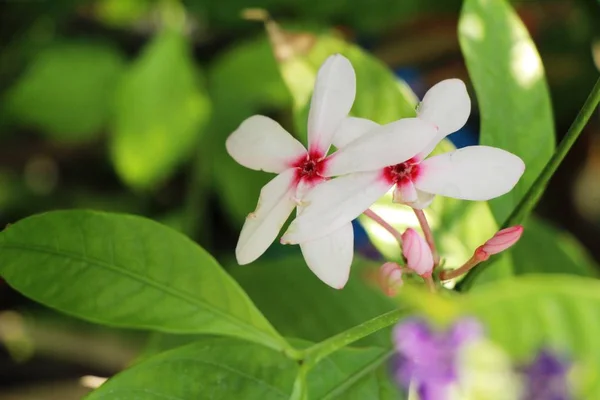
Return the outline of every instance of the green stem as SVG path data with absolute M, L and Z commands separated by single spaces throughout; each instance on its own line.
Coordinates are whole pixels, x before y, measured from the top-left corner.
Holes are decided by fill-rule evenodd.
M 314 345 L 305 350 L 305 355 L 304 362 L 309 369 L 327 356 L 348 345 L 372 334 L 399 321 L 407 312 L 403 309 L 396 309 L 369 320 L 346 331 L 332 337 Z
M 582 132 L 584 128 L 600 102 L 600 77 L 593 88 L 589 96 L 551 158 L 543 170 L 502 226 L 502 229 L 522 223 L 525 219 L 533 210 L 539 201 L 548 183 Z M 473 269 L 468 273 L 460 284 L 460 288 L 468 288 L 477 275 L 490 266 L 491 262 L 486 262 L 481 264 L 478 268 Z

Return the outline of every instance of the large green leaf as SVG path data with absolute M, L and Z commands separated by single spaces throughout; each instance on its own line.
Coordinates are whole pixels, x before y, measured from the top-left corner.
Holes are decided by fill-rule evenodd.
M 90 400 L 103 399 L 119 400 L 142 399 L 154 400 L 173 399 L 183 400 L 198 399 L 226 400 L 238 398 L 251 400 L 276 399 L 287 400 L 299 365 L 278 352 L 247 342 L 222 338 L 205 338 L 195 343 L 163 353 L 139 363 L 112 378 L 86 398 Z
M 9 111 L 19 122 L 36 127 L 53 140 L 71 142 L 90 140 L 100 133 L 109 116 L 110 107 L 115 88 L 115 84 L 124 68 L 123 56 L 115 49 L 106 45 L 80 42 L 82 43 L 59 43 L 41 52 L 35 57 L 25 73 L 8 92 L 7 105 Z
M 472 202 L 437 196 L 431 206 L 425 210 L 428 221 L 433 231 L 438 249 L 446 267 L 459 267 L 471 257 L 476 248 L 492 237 L 499 228 L 486 202 Z M 412 209 L 392 202 L 392 193 L 390 192 L 372 205 L 371 209 L 383 218 L 401 233 L 410 227 L 420 231 L 419 223 Z M 401 250 L 396 240 L 388 232 L 375 222 L 362 215 L 360 219 L 373 243 L 388 260 L 401 260 Z M 505 254 L 501 257 L 496 256 L 493 267 L 489 268 L 477 277 L 476 283 L 480 284 L 512 275 L 512 262 L 509 254 Z M 433 153 L 439 154 L 451 151 L 456 148 L 447 140 L 443 140 Z
M 230 269 L 231 275 L 236 279 L 266 316 L 283 335 L 314 341 L 320 341 L 393 309 L 393 302 L 382 294 L 381 290 L 369 283 L 369 274 L 376 273 L 379 264 L 357 259 L 354 260 L 352 276 L 343 290 L 335 290 L 322 283 L 308 268 L 303 258 L 299 255 L 283 258 L 267 262 L 257 262 L 247 266 L 235 266 Z M 389 331 L 385 330 L 366 338 L 362 343 L 384 347 L 390 347 Z
M 246 399 L 288 399 L 292 392 L 292 387 L 298 371 L 298 364 L 288 359 L 279 352 L 247 342 L 232 339 L 203 337 L 191 344 L 168 351 L 144 360 L 111 379 L 87 398 L 92 399 L 129 399 L 137 394 L 145 399 L 158 399 L 169 398 L 186 400 L 198 398 L 223 399 L 237 398 Z M 397 399 L 397 393 L 387 373 L 382 369 L 391 355 L 391 351 L 375 348 L 356 349 L 346 348 L 325 359 L 309 372 L 307 387 L 310 399 L 354 398 L 359 399 Z M 304 348 L 310 344 L 303 341 L 294 341 Z M 379 384 L 386 389 L 381 391 Z
M 274 348 L 284 348 L 289 346 L 256 308 L 244 292 L 220 267 L 210 255 L 182 234 L 155 222 L 140 217 L 87 211 L 57 211 L 29 217 L 7 228 L 0 236 L 0 275 L 14 288 L 30 298 L 64 312 L 90 321 L 114 326 L 149 329 L 177 333 L 209 333 L 235 336 L 255 341 Z
M 490 337 L 504 348 L 513 358 L 526 363 L 542 346 L 548 346 L 569 357 L 582 368 L 583 375 L 587 376 L 589 386 L 584 388 L 591 395 L 582 398 L 598 398 L 600 392 L 600 340 L 600 281 L 567 275 L 529 275 L 500 282 L 475 289 L 461 300 L 462 311 L 477 316 L 486 324 Z
M 111 151 L 116 170 L 124 181 L 133 187 L 141 189 L 151 188 L 170 176 L 178 165 L 186 159 L 197 145 L 199 136 L 208 120 L 210 109 L 208 97 L 201 85 L 200 72 L 193 64 L 187 39 L 180 33 L 168 29 L 157 35 L 147 46 L 141 55 L 130 68 L 121 82 L 117 92 L 114 124 L 111 141 Z
M 543 273 L 559 273 L 586 276 L 598 276 L 598 268 L 583 246 L 568 232 L 561 231 L 549 223 L 538 218 L 532 217 L 527 220 L 522 237 L 512 250 L 513 261 L 516 274 Z
M 555 142 L 551 103 L 542 65 L 539 55 L 526 29 L 510 5 L 505 0 L 465 0 L 459 23 L 459 40 L 476 93 L 481 115 L 480 144 L 502 148 L 521 157 L 526 165 L 525 173 L 516 187 L 509 193 L 490 202 L 496 220 L 501 225 L 537 177 L 553 153 Z
M 236 129 L 243 120 L 254 114 L 265 113 L 288 107 L 290 103 L 290 97 L 280 75 L 271 49 L 266 36 L 261 37 L 237 45 L 215 60 L 208 71 L 208 82 L 214 110 L 210 128 L 211 134 L 203 148 L 204 167 L 210 168 L 218 194 L 223 203 L 225 210 L 233 221 L 241 225 L 247 215 L 255 209 L 260 190 L 273 176 L 264 172 L 250 170 L 236 163 L 226 152 L 225 141 L 228 135 Z
M 375 348 L 356 349 L 346 348 L 321 361 L 308 375 L 308 391 L 310 399 L 351 399 L 398 400 L 403 398 L 401 392 L 392 382 L 387 365 L 394 351 Z

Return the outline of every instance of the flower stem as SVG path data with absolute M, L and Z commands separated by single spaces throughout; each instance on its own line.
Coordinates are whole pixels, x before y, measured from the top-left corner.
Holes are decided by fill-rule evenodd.
M 475 258 L 477 257 L 475 255 L 464 264 L 460 267 L 456 269 L 452 270 L 443 270 L 439 275 L 439 279 L 443 281 L 451 279 L 460 276 L 473 268 L 481 262 Z
M 436 289 L 434 281 L 432 275 L 430 274 L 431 275 L 423 276 L 422 276 L 428 288 L 431 293 L 435 293 L 436 291 Z
M 308 365 L 307 368 L 314 366 L 321 360 L 336 351 L 348 345 L 374 333 L 399 321 L 407 312 L 403 309 L 396 309 L 369 320 L 346 331 L 329 338 L 306 349 L 304 362 Z
M 590 94 L 564 137 L 555 151 L 552 157 L 534 182 L 502 226 L 502 229 L 522 223 L 527 216 L 531 213 L 539 201 L 549 181 L 558 168 L 565 157 L 582 132 L 584 128 L 600 102 L 600 79 L 599 77 Z M 476 276 L 492 264 L 488 262 L 484 262 L 478 269 L 473 269 L 468 273 L 460 284 L 459 288 L 468 288 Z
M 433 256 L 434 260 L 434 268 L 439 264 L 440 258 L 436 248 L 434 238 L 432 232 L 425 215 L 423 211 L 417 209 L 413 209 L 416 216 L 422 229 Z
M 362 213 L 377 223 L 389 232 L 397 241 L 400 247 L 402 244 L 402 237 L 399 231 L 397 230 L 371 209 L 368 209 Z

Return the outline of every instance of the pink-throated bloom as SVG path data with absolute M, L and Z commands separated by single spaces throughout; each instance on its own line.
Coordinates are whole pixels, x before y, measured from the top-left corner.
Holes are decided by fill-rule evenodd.
M 387 126 L 379 126 L 373 122 L 355 118 L 347 118 L 342 125 L 346 138 L 356 138 L 332 155 L 327 170 L 330 175 L 345 175 L 320 185 L 309 193 L 304 200 L 312 205 L 301 211 L 282 238 L 283 243 L 296 244 L 315 238 L 315 234 L 326 235 L 357 217 L 395 185 L 394 200 L 420 209 L 429 205 L 435 194 L 466 200 L 487 200 L 503 195 L 513 188 L 523 173 L 525 166 L 520 158 L 504 150 L 486 146 L 471 146 L 425 159 L 441 140 L 464 125 L 470 113 L 470 100 L 463 82 L 457 79 L 449 79 L 436 84 L 425 95 L 418 109 L 418 118 L 403 119 L 396 123 L 405 122 L 403 129 L 391 140 L 392 134 L 385 135 Z M 422 140 L 425 135 L 429 140 Z
M 431 274 L 434 264 L 433 256 L 431 250 L 425 240 L 412 228 L 408 228 L 402 235 L 402 251 L 407 263 L 408 267 L 422 276 Z
M 329 161 L 327 154 L 336 131 L 351 109 L 355 96 L 356 86 L 354 69 L 347 59 L 338 54 L 328 58 L 320 68 L 317 75 L 308 118 L 308 150 L 297 140 L 272 119 L 258 115 L 248 118 L 229 137 L 226 142 L 227 151 L 239 163 L 247 168 L 279 174 L 262 188 L 256 210 L 247 217 L 241 232 L 236 249 L 236 257 L 239 264 L 248 264 L 261 256 L 276 238 L 283 225 L 295 207 L 302 208 L 301 199 L 306 192 L 326 179 L 323 173 Z M 325 283 L 336 288 L 342 288 L 347 281 L 353 254 L 353 230 L 349 220 L 316 241 L 306 241 L 301 246 L 302 253 L 310 269 Z
M 513 246 L 520 238 L 523 232 L 523 226 L 517 225 L 499 231 L 483 245 L 478 248 L 475 252 L 478 261 L 485 261 L 492 255 L 497 254 Z
M 328 58 L 318 72 L 308 118 L 308 151 L 276 122 L 266 117 L 254 116 L 249 118 L 229 137 L 226 144 L 229 154 L 239 163 L 249 168 L 280 174 L 262 188 L 256 210 L 248 216 L 242 229 L 236 250 L 237 263 L 244 264 L 252 262 L 266 251 L 295 207 L 299 215 L 314 205 L 304 199 L 307 195 L 325 183 L 330 177 L 352 171 L 344 157 L 336 157 L 340 150 L 327 157 L 331 143 L 340 149 L 353 139 L 357 127 L 362 124 L 351 122 L 359 119 L 347 117 L 355 97 L 355 74 L 350 62 L 339 54 Z M 314 231 L 302 242 L 301 249 L 308 266 L 322 281 L 335 288 L 342 288 L 347 281 L 353 254 L 353 232 L 350 218 L 326 232 Z M 436 130 L 430 124 L 415 118 L 393 122 L 384 126 L 376 126 L 371 142 L 365 143 L 363 150 L 363 160 L 384 159 L 386 163 L 413 153 L 424 146 L 435 136 Z M 401 139 L 416 130 L 421 134 L 408 141 Z M 374 151 L 387 146 L 387 152 Z

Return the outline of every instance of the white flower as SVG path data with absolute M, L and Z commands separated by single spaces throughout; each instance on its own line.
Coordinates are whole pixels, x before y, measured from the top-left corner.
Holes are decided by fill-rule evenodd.
M 351 109 L 356 93 L 355 73 L 349 61 L 339 54 L 328 58 L 318 71 L 308 119 L 308 150 L 276 122 L 264 116 L 253 116 L 244 121 L 227 139 L 226 147 L 230 155 L 239 163 L 247 168 L 279 174 L 262 188 L 256 210 L 247 217 L 241 232 L 236 249 L 236 257 L 239 264 L 248 264 L 261 256 L 276 238 L 281 228 L 296 206 L 300 212 L 303 206 L 302 197 L 314 187 L 327 179 L 325 172 L 329 160 L 327 156 L 334 134 Z M 302 253 L 310 269 L 325 283 L 335 288 L 342 288 L 347 281 L 353 256 L 353 231 L 351 220 L 347 221 L 314 241 L 308 240 L 301 244 Z
M 500 196 L 511 190 L 524 172 L 524 162 L 518 157 L 501 149 L 485 146 L 473 146 L 425 159 L 438 143 L 449 134 L 461 128 L 467 121 L 470 111 L 470 100 L 463 82 L 456 78 L 439 82 L 427 92 L 418 109 L 418 117 L 405 119 L 383 126 L 365 120 L 348 118 L 343 122 L 342 129 L 355 139 L 331 156 L 327 168 L 328 175 L 345 175 L 318 186 L 304 197 L 304 202 L 310 205 L 301 212 L 281 239 L 282 243 L 293 244 L 315 239 L 315 234 L 326 235 L 357 217 L 395 185 L 394 200 L 418 208 L 424 208 L 430 204 L 435 194 L 466 200 L 486 200 Z

